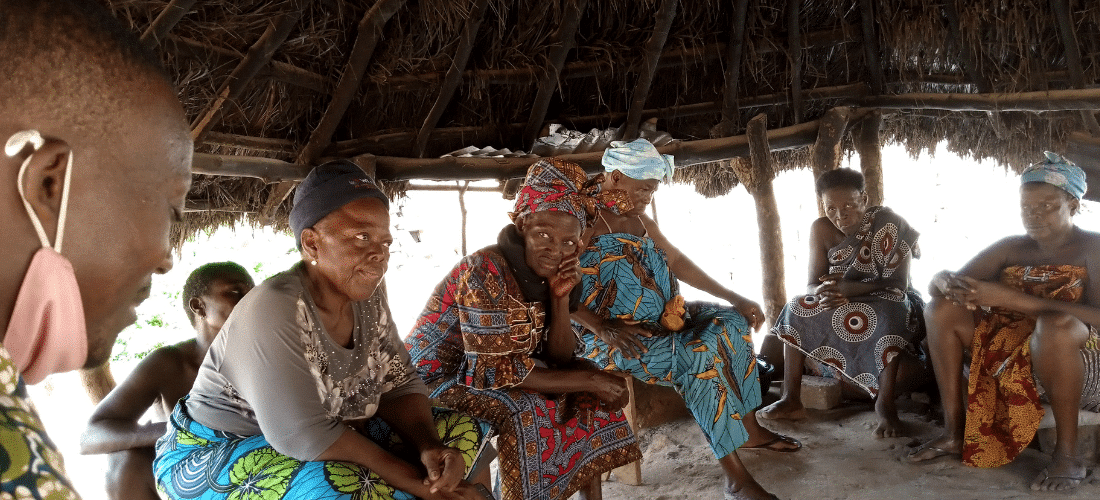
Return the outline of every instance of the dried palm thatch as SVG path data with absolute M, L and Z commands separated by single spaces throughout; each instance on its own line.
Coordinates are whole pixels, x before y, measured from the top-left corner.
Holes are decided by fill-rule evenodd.
M 468 146 L 529 150 L 523 131 L 558 122 L 575 130 L 638 125 L 626 121 L 657 118 L 660 129 L 683 141 L 744 134 L 748 118 L 765 113 L 770 131 L 812 123 L 836 106 L 886 107 L 880 142 L 900 142 L 914 155 L 946 141 L 949 150 L 974 160 L 993 159 L 1014 169 L 1022 168 L 1046 149 L 1096 152 L 1100 128 L 1090 108 L 1100 107 L 1095 87 L 1100 77 L 1100 3 L 1082 0 L 938 0 L 802 0 L 797 2 L 757 0 L 440 0 L 355 2 L 344 0 L 264 0 L 212 1 L 175 0 L 185 11 L 163 36 L 148 38 L 163 54 L 199 138 L 197 153 L 286 161 L 289 173 L 302 172 L 328 158 L 373 154 L 382 157 L 418 157 L 417 136 L 428 138 L 422 157 L 429 158 Z M 188 200 L 193 207 L 177 237 L 236 221 L 285 225 L 288 184 L 255 178 L 244 171 L 197 176 Z M 727 160 L 684 167 L 676 176 L 709 197 L 726 193 L 740 183 Z M 146 32 L 170 4 L 166 0 L 101 0 L 138 31 Z M 792 140 L 772 157 L 780 168 L 809 168 L 809 140 Z M 1018 93 L 1083 89 L 1083 98 L 1021 106 L 1011 102 Z M 251 57 L 260 61 L 254 76 L 235 82 L 237 92 L 220 106 L 218 96 L 240 64 Z M 282 21 L 290 30 L 268 60 L 250 50 Z M 461 178 L 465 173 L 426 169 L 402 177 Z M 554 48 L 572 43 L 561 67 L 553 62 Z M 959 105 L 957 96 L 981 95 L 977 105 Z M 548 102 L 537 102 L 541 84 L 554 91 Z M 1095 156 L 1079 155 L 1086 170 L 1097 168 Z M 845 136 L 841 148 L 851 154 L 853 141 Z M 652 85 L 639 91 L 637 83 L 651 76 Z M 669 25 L 656 21 L 673 8 Z M 458 56 L 463 46 L 470 48 L 468 61 Z

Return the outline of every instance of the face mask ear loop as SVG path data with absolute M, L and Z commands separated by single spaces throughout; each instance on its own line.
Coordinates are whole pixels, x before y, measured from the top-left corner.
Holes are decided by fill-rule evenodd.
M 12 158 L 29 145 L 32 149 L 31 155 L 22 162 L 17 178 L 17 188 L 24 206 L 34 226 L 43 247 L 50 247 L 49 241 L 40 220 L 27 199 L 24 188 L 24 179 L 26 170 L 34 153 L 38 151 L 44 144 L 44 139 L 36 130 L 26 130 L 15 133 L 10 137 L 5 146 L 5 153 Z M 68 179 L 63 190 L 68 190 Z M 63 205 L 66 200 L 63 192 Z M 71 171 L 71 154 L 69 171 Z
M 73 155 L 71 150 L 68 155 L 67 166 L 62 189 L 62 196 L 59 209 L 60 209 L 55 236 L 55 242 L 54 249 L 57 253 L 61 253 L 67 214 L 67 208 L 69 199 L 71 180 L 73 168 Z

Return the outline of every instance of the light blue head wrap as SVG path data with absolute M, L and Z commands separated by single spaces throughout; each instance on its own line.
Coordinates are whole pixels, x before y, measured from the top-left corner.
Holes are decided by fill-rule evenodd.
M 602 164 L 606 172 L 618 170 L 629 177 L 638 180 L 660 180 L 666 182 L 672 180 L 674 165 L 674 157 L 670 155 L 663 155 L 659 153 L 654 145 L 648 141 L 640 138 L 631 142 L 617 141 L 612 141 L 609 148 L 605 150 L 602 160 Z
M 1053 185 L 1067 192 L 1078 199 L 1082 198 L 1087 189 L 1085 172 L 1073 162 L 1053 152 L 1047 151 L 1043 153 L 1046 157 L 1045 161 L 1031 165 L 1024 170 L 1021 180 L 1022 183 L 1035 182 L 1041 182 Z

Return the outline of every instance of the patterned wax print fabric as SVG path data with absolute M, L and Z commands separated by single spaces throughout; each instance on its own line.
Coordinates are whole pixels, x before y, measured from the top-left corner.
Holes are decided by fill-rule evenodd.
M 837 375 L 841 376 L 874 397 L 879 393 L 879 373 L 902 351 L 922 359 L 918 345 L 926 334 L 923 318 L 923 299 L 910 285 L 905 290 L 888 288 L 863 296 L 851 297 L 847 304 L 831 309 L 821 307 L 815 295 L 797 296 L 785 305 L 771 331 L 786 343 L 795 347 Z M 843 273 L 843 279 L 864 282 L 872 282 L 891 277 L 906 256 L 920 257 L 915 244 L 919 234 L 903 219 L 886 207 L 870 207 L 865 214 L 859 230 L 828 251 L 829 274 Z
M 494 245 L 465 257 L 435 289 L 405 344 L 418 371 L 444 405 L 492 423 L 499 435 L 497 444 L 503 500 L 564 499 L 605 472 L 634 461 L 641 456 L 629 424 L 621 411 L 607 412 L 594 397 L 583 392 L 550 400 L 540 393 L 516 388 L 536 364 L 546 326 L 546 307 L 543 302 L 527 302 L 504 257 Z
M 996 467 L 1010 462 L 1032 441 L 1044 412 L 1040 402 L 1041 391 L 1032 374 L 1029 340 L 1035 326 L 1035 318 L 1015 311 L 992 307 L 990 311 L 981 315 L 976 327 L 972 343 L 963 457 L 964 462 L 974 467 Z M 1069 302 L 1082 302 L 1088 277 L 1086 268 L 1068 265 L 1045 265 L 1041 266 L 1010 266 L 1001 271 L 1000 282 L 1030 295 Z M 1100 356 L 1100 343 L 1094 328 L 1082 354 L 1086 367 L 1085 382 L 1082 393 L 1082 408 L 1100 412 L 1100 366 L 1096 363 Z
M 601 209 L 611 210 L 615 213 L 621 213 L 630 209 L 632 205 L 626 192 L 622 190 L 602 190 L 600 177 L 589 179 L 585 171 L 576 164 L 556 158 L 547 158 L 538 161 L 529 168 L 523 185 L 517 194 L 514 211 L 509 214 L 513 222 L 526 215 L 537 212 L 552 211 L 562 212 L 576 217 L 583 227 L 589 227 Z
M 741 418 L 761 404 L 760 384 L 750 329 L 744 318 L 735 308 L 702 302 L 685 302 L 679 292 L 678 281 L 670 271 L 664 252 L 656 247 L 652 239 L 624 233 L 610 233 L 594 237 L 580 257 L 582 304 L 602 318 L 612 317 L 635 320 L 664 333 L 648 338 L 638 338 L 649 350 L 637 359 L 624 359 L 619 351 L 609 352 L 608 346 L 591 332 L 575 324 L 581 331 L 587 357 L 605 369 L 626 371 L 645 383 L 673 386 L 682 397 L 707 438 L 716 457 L 721 458 L 736 450 L 749 438 Z
M 228 499 L 391 500 L 413 500 L 415 496 L 395 489 L 370 470 L 349 462 L 327 461 L 300 461 L 276 451 L 263 435 L 245 436 L 211 429 L 193 420 L 188 413 L 184 398 L 174 409 L 167 433 L 156 443 L 157 455 L 153 468 L 160 492 L 172 499 L 198 499 L 203 500 Z M 461 451 L 468 474 L 481 450 L 489 427 L 470 417 L 447 410 L 432 409 L 437 431 L 443 443 Z M 402 446 L 401 439 L 379 418 L 371 418 L 364 422 L 360 431 L 375 443 L 413 464 L 419 464 L 418 452 Z
M 26 386 L 6 349 L 0 344 L 0 499 L 66 500 L 79 498 L 66 475 L 62 458 L 46 432 L 38 415 L 27 394 Z

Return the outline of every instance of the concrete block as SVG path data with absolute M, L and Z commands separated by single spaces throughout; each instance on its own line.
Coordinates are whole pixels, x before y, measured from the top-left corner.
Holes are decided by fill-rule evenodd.
M 1100 459 L 1100 413 L 1081 410 L 1078 414 L 1078 428 L 1077 451 L 1079 456 L 1087 458 L 1094 462 Z M 1049 405 L 1043 404 L 1045 413 L 1037 433 L 1037 437 L 1041 450 L 1045 453 L 1053 453 L 1056 441 L 1055 425 L 1052 411 Z
M 663 423 L 692 417 L 681 396 L 671 387 L 647 384 L 636 379 L 632 379 L 636 411 L 634 424 L 638 429 L 653 427 Z
M 805 375 L 802 380 L 801 393 L 802 404 L 807 408 L 822 410 L 827 410 L 839 406 L 842 400 L 840 380 L 820 377 Z

